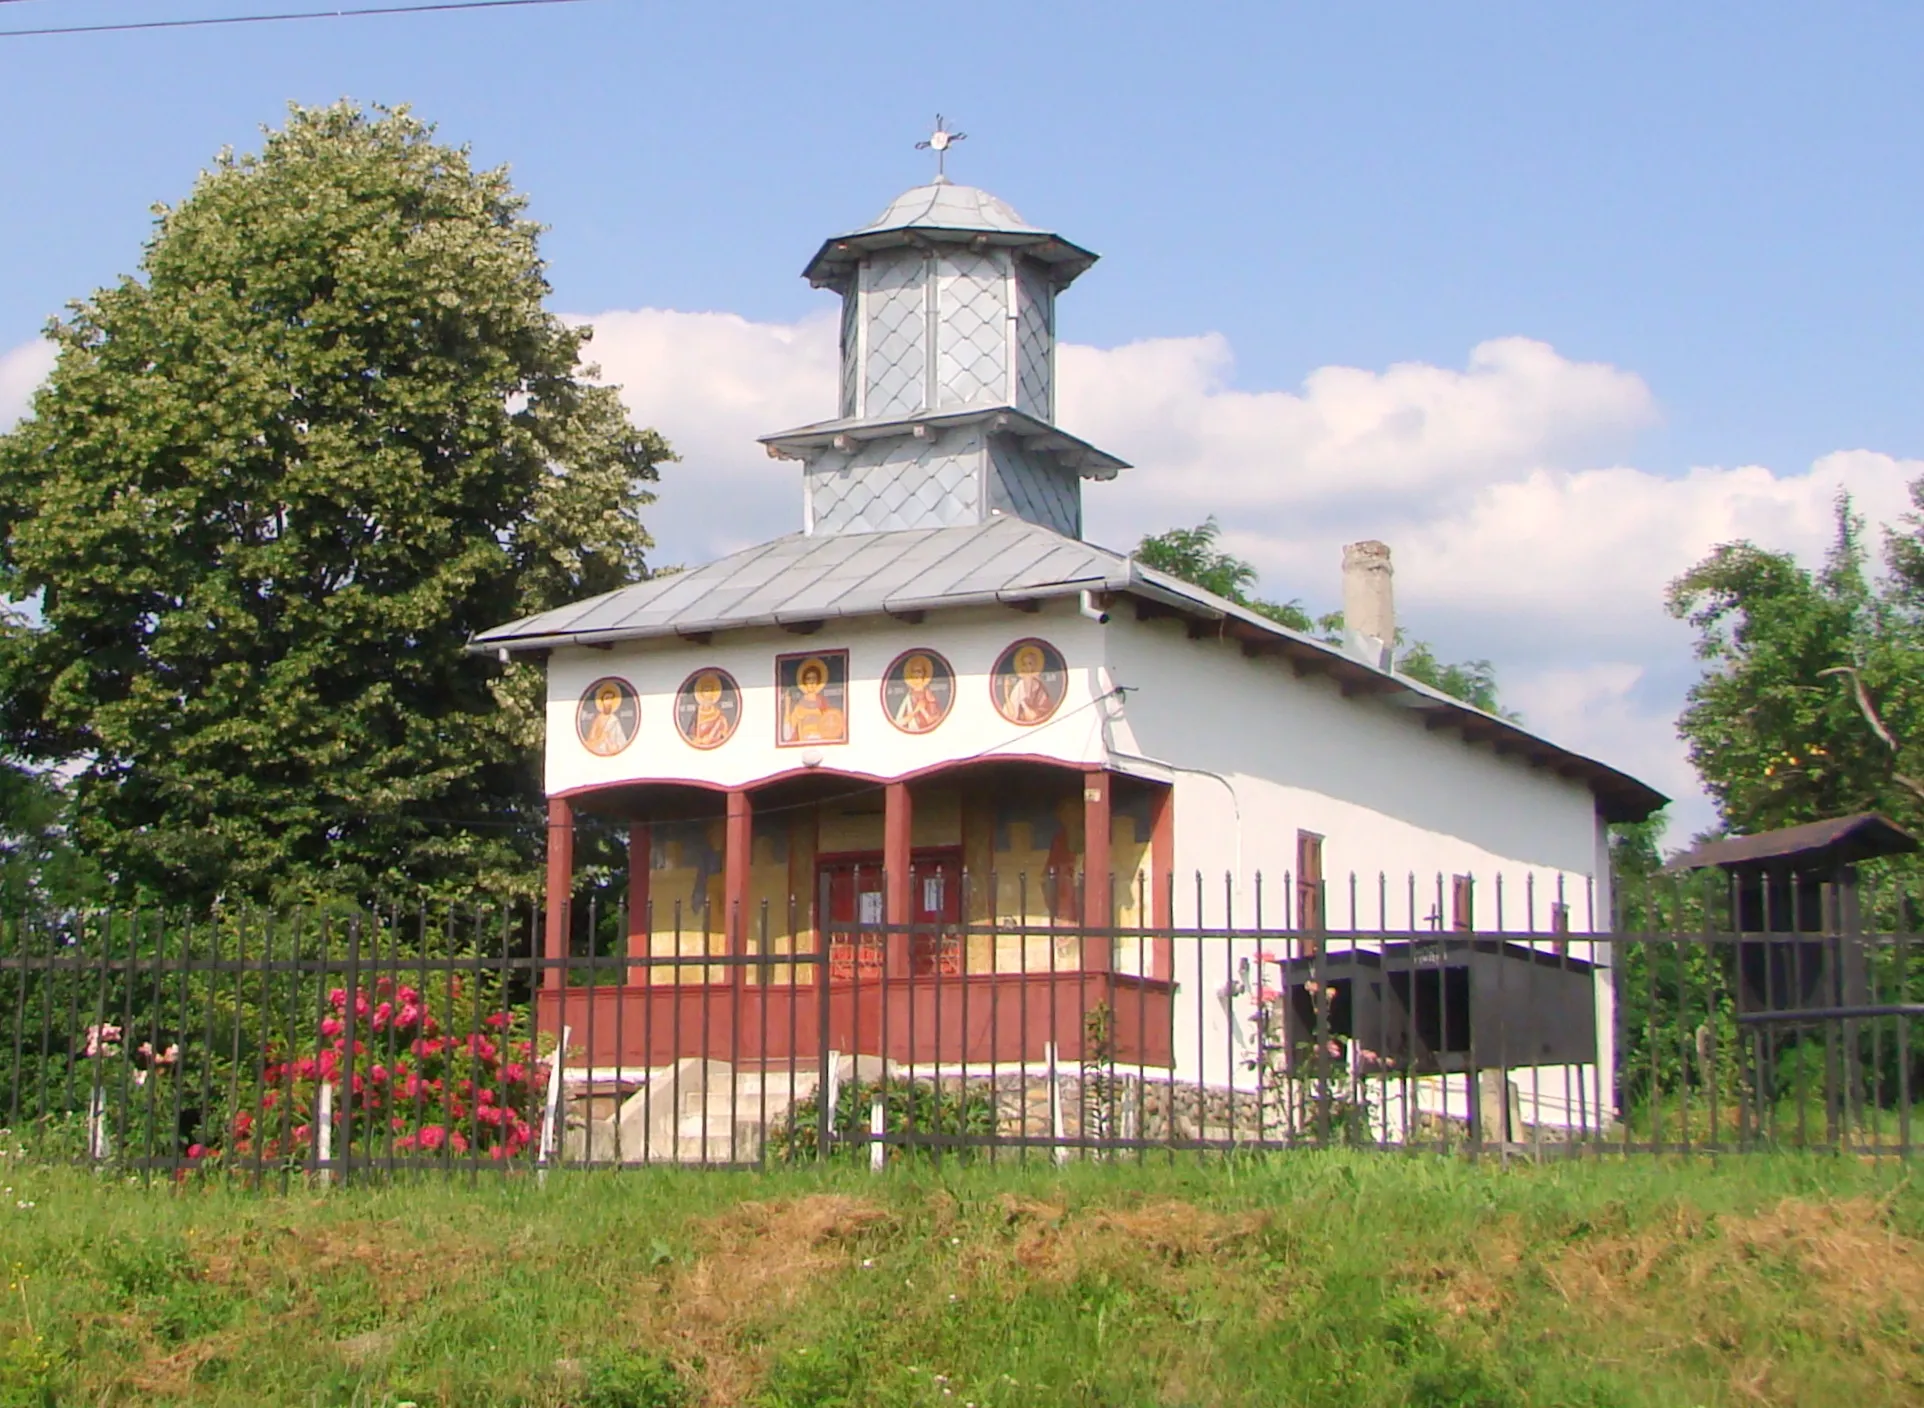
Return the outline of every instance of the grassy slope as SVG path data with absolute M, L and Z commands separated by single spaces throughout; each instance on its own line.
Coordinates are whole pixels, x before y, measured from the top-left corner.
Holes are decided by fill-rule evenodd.
M 1509 1169 L 1416 1158 L 1311 1154 L 1231 1165 L 892 1171 L 880 1179 L 857 1173 L 556 1175 L 546 1189 L 489 1182 L 270 1197 L 218 1190 L 150 1191 L 16 1166 L 0 1175 L 0 1255 L 12 1274 L 0 1326 L 0 1404 L 574 1404 L 592 1408 L 688 1403 L 801 1405 L 1514 1405 L 1898 1404 L 1924 1402 L 1924 1195 L 1891 1169 L 1781 1155 L 1686 1166 L 1645 1161 Z

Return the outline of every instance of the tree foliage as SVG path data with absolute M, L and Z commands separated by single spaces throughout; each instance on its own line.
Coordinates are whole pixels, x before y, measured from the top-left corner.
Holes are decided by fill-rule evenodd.
M 1253 594 L 1259 575 L 1254 565 L 1219 547 L 1221 528 L 1213 514 L 1194 528 L 1178 528 L 1142 538 L 1133 554 L 1137 561 L 1245 607 L 1294 630 L 1337 643 L 1342 639 L 1343 619 L 1340 611 L 1313 618 L 1297 599 L 1277 603 Z M 1490 661 L 1478 659 L 1457 663 L 1443 662 L 1429 643 L 1409 637 L 1398 629 L 1395 656 L 1396 671 L 1491 714 L 1501 714 L 1494 668 Z
M 0 595 L 37 604 L 37 620 L 0 633 L 0 744 L 18 758 L 71 771 L 71 832 L 123 892 L 202 906 L 220 896 L 280 901 L 401 884 L 445 888 L 528 884 L 538 786 L 538 668 L 504 669 L 464 650 L 473 632 L 643 575 L 648 538 L 638 517 L 667 445 L 628 423 L 618 398 L 580 358 L 589 333 L 550 314 L 536 227 L 503 170 L 481 170 L 406 111 L 339 106 L 293 110 L 256 155 L 223 153 L 179 206 L 161 209 L 137 275 L 98 291 L 48 327 L 59 357 L 28 418 L 0 441 Z
M 1887 531 L 1883 580 L 1870 580 L 1863 523 L 1840 497 L 1835 542 L 1824 564 L 1813 571 L 1789 554 L 1742 541 L 1720 546 L 1670 586 L 1668 609 L 1695 627 L 1705 672 L 1692 688 L 1678 727 L 1727 829 L 1744 834 L 1870 809 L 1912 824 L 1924 821 L 1924 682 L 1924 559 L 1916 514 Z M 1924 508 L 1924 480 L 1912 493 Z

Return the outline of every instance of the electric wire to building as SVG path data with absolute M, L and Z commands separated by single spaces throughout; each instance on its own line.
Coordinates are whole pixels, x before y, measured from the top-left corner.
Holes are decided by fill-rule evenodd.
M 295 12 L 265 12 L 237 15 L 54 26 L 0 30 L 0 39 L 131 32 L 288 22 L 389 16 L 589 3 L 589 0 L 434 0 L 430 3 L 325 9 Z M 0 0 L 0 4 L 19 3 L 23 0 Z

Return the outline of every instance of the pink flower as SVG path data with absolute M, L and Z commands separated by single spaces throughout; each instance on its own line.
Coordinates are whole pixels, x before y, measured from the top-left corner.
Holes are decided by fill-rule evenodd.
M 489 1151 L 491 1159 L 498 1161 L 504 1160 L 508 1155 L 508 1149 L 502 1145 L 498 1144 L 491 1147 Z
M 1257 988 L 1256 996 L 1259 1003 L 1267 1004 L 1279 1000 L 1283 995 L 1280 989 L 1264 985 Z
M 186 1157 L 191 1160 L 198 1160 L 206 1156 L 209 1152 L 205 1145 L 198 1143 L 191 1143 L 186 1152 Z
M 338 1011 L 345 1011 L 347 996 L 345 988 L 333 988 L 328 995 L 328 1002 Z
M 469 1148 L 469 1143 L 465 1136 L 458 1131 L 454 1131 L 449 1134 L 449 1141 L 454 1151 L 458 1153 L 466 1153 Z
M 392 1018 L 393 1012 L 392 1004 L 384 1001 L 374 1008 L 372 1019 L 374 1030 L 378 1032 L 384 1030 Z
M 511 1019 L 507 1012 L 497 1012 L 487 1016 L 483 1020 L 484 1025 L 492 1028 L 501 1029 L 507 1027 Z
M 320 1025 L 320 1031 L 323 1037 L 334 1038 L 341 1036 L 345 1029 L 343 1021 L 339 1018 L 334 1016 L 330 1016 L 323 1019 Z
M 378 1063 L 371 1067 L 368 1073 L 370 1079 L 377 1084 L 386 1084 L 389 1080 L 390 1073 L 385 1066 Z
M 418 1132 L 417 1138 L 419 1147 L 430 1152 L 438 1150 L 447 1139 L 447 1131 L 439 1124 L 423 1126 Z

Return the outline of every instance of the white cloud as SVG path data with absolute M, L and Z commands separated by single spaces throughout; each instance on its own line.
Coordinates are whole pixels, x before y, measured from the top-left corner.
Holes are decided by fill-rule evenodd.
M 55 348 L 51 342 L 39 339 L 0 353 L 0 433 L 10 428 L 29 410 L 33 393 L 51 370 L 55 360 Z
M 587 351 L 608 381 L 619 385 L 633 420 L 661 431 L 682 459 L 664 471 L 659 501 L 648 519 L 663 561 L 698 562 L 796 529 L 800 524 L 799 471 L 793 463 L 769 459 L 755 437 L 835 415 L 836 380 L 836 316 L 827 313 L 792 324 L 755 323 L 733 314 L 643 309 L 596 314 L 588 320 L 596 333 Z
M 1656 402 L 1640 377 L 1603 364 L 1570 362 L 1544 343 L 1511 336 L 1474 347 L 1464 371 L 1406 362 L 1379 372 L 1328 366 L 1310 374 L 1300 391 L 1243 391 L 1228 384 L 1234 361 L 1225 338 L 1213 336 L 1153 340 L 1106 351 L 1070 345 L 1061 348 L 1061 423 L 1147 468 L 1137 492 L 1197 514 L 1330 507 L 1364 496 L 1423 495 L 1424 506 L 1531 466 L 1565 462 L 1616 444 L 1657 419 Z

